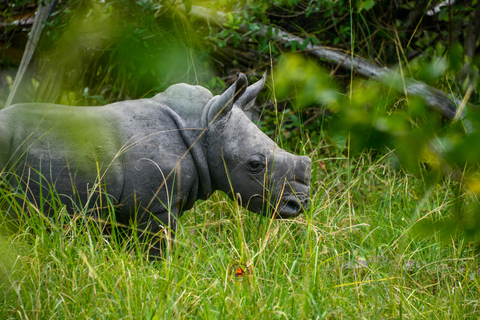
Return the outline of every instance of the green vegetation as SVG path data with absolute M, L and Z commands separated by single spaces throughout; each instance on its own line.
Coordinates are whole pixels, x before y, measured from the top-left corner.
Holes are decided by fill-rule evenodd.
M 0 315 L 1 319 L 52 318 L 124 318 L 128 319 L 207 318 L 253 319 L 376 318 L 475 318 L 479 311 L 480 277 L 478 262 L 473 246 L 460 237 L 445 237 L 439 232 L 427 237 L 419 237 L 411 230 L 423 221 L 442 221 L 459 201 L 470 201 L 467 196 L 458 194 L 459 183 L 451 179 L 445 180 L 443 188 L 431 188 L 422 176 L 416 177 L 395 169 L 389 164 L 390 154 L 373 161 L 371 154 L 363 154 L 354 160 L 333 155 L 318 154 L 310 154 L 315 159 L 312 204 L 306 214 L 294 220 L 271 220 L 245 211 L 221 194 L 215 194 L 210 200 L 200 203 L 182 217 L 174 246 L 162 263 L 149 264 L 139 250 L 102 233 L 105 226 L 87 219 L 81 212 L 71 219 L 60 209 L 54 224 L 31 207 L 32 216 L 23 220 L 17 232 L 2 235 Z M 229 265 L 236 260 L 249 261 L 253 273 L 247 283 L 233 283 L 228 274 Z M 13 201 L 17 196 L 3 192 L 1 201 Z
M 480 1 L 468 0 L 444 7 L 431 16 L 432 1 L 373 1 L 369 0 L 279 1 L 137 1 L 120 0 L 104 1 L 64 1 L 47 23 L 33 83 L 22 98 L 26 101 L 54 101 L 74 105 L 97 105 L 130 98 L 150 97 L 177 81 L 204 85 L 217 94 L 231 82 L 236 71 L 245 72 L 253 81 L 267 69 L 269 85 L 262 100 L 260 123 L 264 131 L 289 151 L 310 156 L 313 160 L 312 203 L 305 214 L 294 220 L 271 220 L 245 211 L 219 192 L 181 217 L 176 239 L 162 263 L 147 263 L 136 238 L 119 241 L 105 223 L 91 219 L 82 210 L 70 217 L 59 207 L 50 220 L 32 204 L 22 205 L 22 195 L 14 194 L 0 184 L 0 207 L 15 209 L 22 218 L 19 223 L 2 222 L 0 242 L 0 319 L 101 318 L 164 319 L 168 318 L 235 319 L 395 318 L 430 319 L 476 318 L 479 312 L 480 278 L 478 250 L 480 246 L 480 147 L 478 103 L 479 99 L 479 67 L 478 42 Z M 308 44 L 328 46 L 349 53 L 349 59 L 359 56 L 396 70 L 398 78 L 378 82 L 358 77 L 355 70 L 342 70 L 338 64 L 306 56 Z M 466 109 L 466 118 L 445 120 L 429 108 L 421 96 L 405 95 L 407 78 L 415 79 L 459 97 Z M 252 274 L 247 283 L 234 283 L 229 277 L 229 267 L 236 259 L 250 263 Z M 258 26 L 274 26 L 301 37 L 304 41 L 285 44 L 262 33 Z M 202 5 L 213 15 L 206 20 L 192 14 L 195 5 Z M 227 13 L 219 24 L 214 18 L 216 9 Z M 0 63 L 11 66 L 8 58 Z M 12 1 L 21 7 L 24 1 Z

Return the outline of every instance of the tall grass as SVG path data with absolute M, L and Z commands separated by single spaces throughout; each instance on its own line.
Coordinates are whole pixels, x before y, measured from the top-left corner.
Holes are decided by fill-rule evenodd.
M 82 219 L 84 212 L 70 217 L 61 208 L 56 214 L 58 222 L 54 224 L 33 206 L 26 209 L 31 213 L 16 223 L 16 229 L 4 227 L 0 241 L 0 319 L 59 319 L 64 318 L 87 319 L 160 319 L 171 318 L 230 319 L 398 318 L 431 319 L 475 318 L 479 311 L 480 277 L 477 258 L 473 249 L 459 237 L 446 240 L 437 235 L 421 239 L 411 229 L 420 219 L 440 219 L 451 211 L 456 199 L 456 181 L 447 179 L 442 186 L 428 189 L 423 177 L 409 175 L 391 165 L 390 156 L 376 157 L 366 153 L 354 160 L 323 151 L 309 155 L 314 159 L 311 204 L 307 212 L 299 218 L 290 220 L 273 220 L 247 212 L 222 194 L 216 193 L 207 201 L 200 202 L 180 219 L 175 243 L 162 262 L 148 262 L 134 238 L 129 241 L 121 241 L 105 234 L 105 226 L 95 221 Z M 236 260 L 248 262 L 252 275 L 246 283 L 234 283 L 229 276 L 229 266 Z M 2 203 L 14 201 L 18 196 L 3 190 L 0 199 Z

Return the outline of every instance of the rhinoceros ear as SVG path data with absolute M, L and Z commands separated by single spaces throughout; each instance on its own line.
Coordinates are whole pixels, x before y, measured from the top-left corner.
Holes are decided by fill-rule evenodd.
M 212 98 L 212 102 L 210 106 L 207 104 L 206 108 L 208 108 L 208 115 L 207 117 L 208 123 L 212 123 L 216 118 L 222 114 L 227 114 L 232 108 L 235 102 L 243 95 L 247 88 L 248 82 L 246 77 L 243 73 L 238 73 L 236 81 L 223 93 L 219 96 Z
M 264 86 L 266 78 L 266 72 L 263 73 L 262 79 L 247 87 L 247 88 L 245 92 L 235 103 L 235 105 L 245 111 L 251 108 L 254 104 L 256 98 Z

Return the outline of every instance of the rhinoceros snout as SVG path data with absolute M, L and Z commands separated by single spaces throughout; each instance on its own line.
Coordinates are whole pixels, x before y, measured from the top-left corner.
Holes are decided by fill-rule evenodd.
M 293 169 L 285 178 L 285 183 L 287 188 L 283 187 L 284 194 L 280 198 L 277 208 L 278 218 L 291 218 L 297 216 L 302 213 L 308 208 L 310 201 L 309 194 L 310 196 L 311 168 L 311 159 L 306 156 L 299 156 L 301 157 L 296 157 Z
M 307 156 L 301 156 L 300 158 L 303 165 L 303 170 L 300 170 L 300 172 L 303 172 L 305 176 L 304 177 L 304 181 L 305 185 L 309 186 L 310 185 L 311 177 L 311 159 Z
M 294 164 L 293 170 L 288 173 L 286 179 L 291 181 L 288 182 L 293 184 L 298 186 L 300 188 L 305 187 L 309 188 L 311 180 L 311 159 L 307 156 L 298 156 Z M 303 191 L 302 189 L 297 192 Z

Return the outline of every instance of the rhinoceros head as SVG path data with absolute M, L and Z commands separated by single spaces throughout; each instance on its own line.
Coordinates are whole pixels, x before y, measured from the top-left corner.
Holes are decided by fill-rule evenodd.
M 296 156 L 283 150 L 265 134 L 245 115 L 244 111 L 252 106 L 256 97 L 263 87 L 265 80 L 265 76 L 259 81 L 250 86 L 247 85 L 247 79 L 243 74 L 239 74 L 235 83 L 225 91 L 222 95 L 214 97 L 207 103 L 202 116 L 208 127 L 207 136 L 207 155 L 210 174 L 213 188 L 224 191 L 231 197 L 241 201 L 242 206 L 251 211 L 279 218 L 293 217 L 301 213 L 309 205 L 310 183 L 311 176 L 310 169 L 311 158 L 305 156 Z

